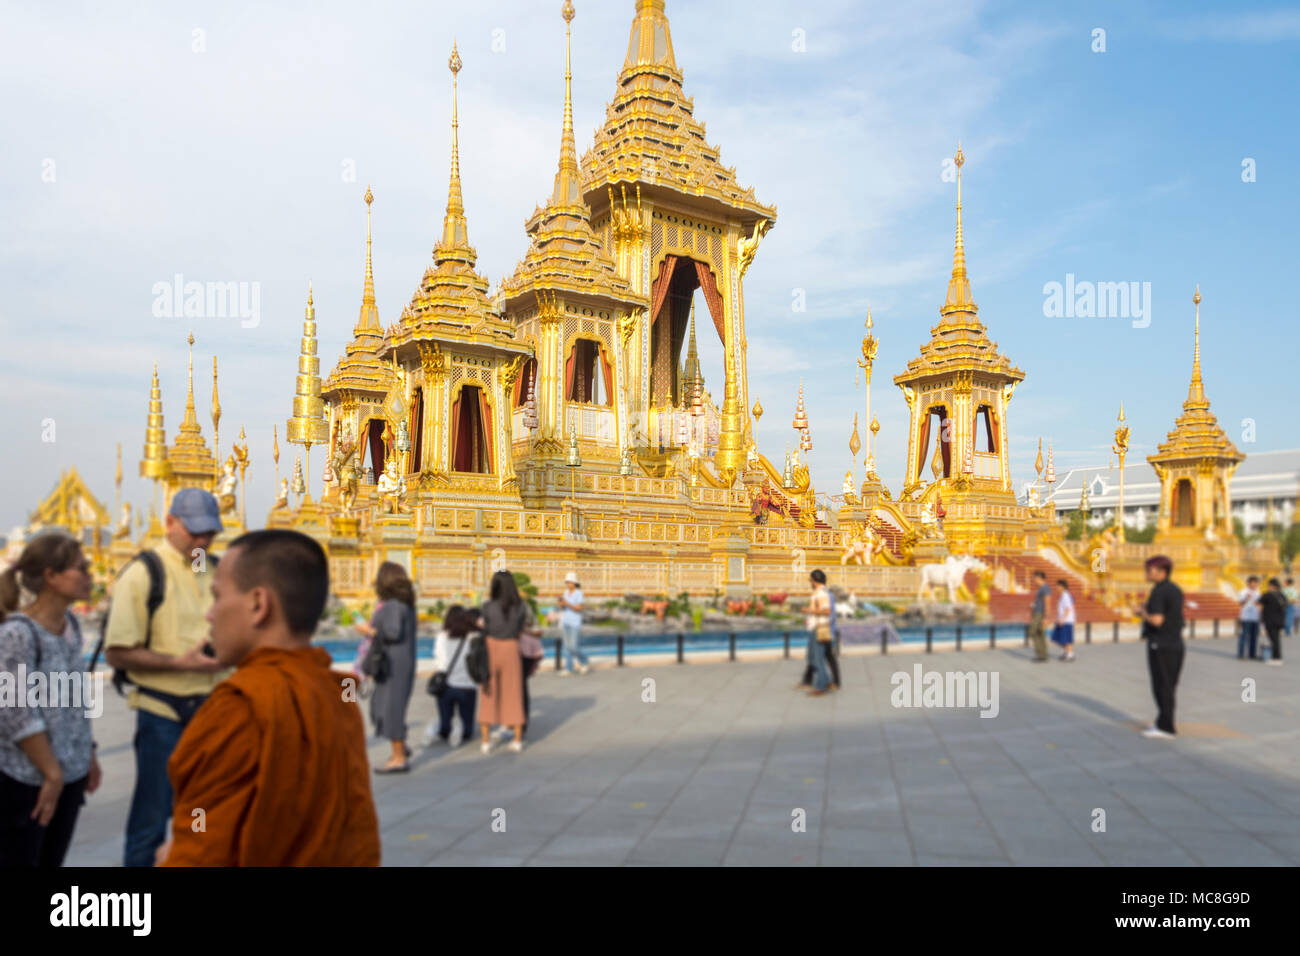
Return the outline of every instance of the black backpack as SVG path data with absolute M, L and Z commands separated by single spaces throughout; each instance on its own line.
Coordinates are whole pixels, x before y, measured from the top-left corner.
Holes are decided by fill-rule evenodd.
M 150 585 L 146 604 L 147 616 L 145 637 L 143 647 L 150 648 L 153 616 L 163 601 L 165 593 L 165 574 L 161 560 L 153 550 L 144 550 L 135 555 L 119 573 L 118 579 L 134 561 L 139 560 L 145 565 L 149 576 Z M 91 659 L 89 670 L 94 673 L 99 658 L 105 647 L 105 640 L 112 608 L 111 604 L 101 624 L 100 637 Z M 113 668 L 112 682 L 119 695 L 124 694 L 126 685 L 135 686 L 123 669 Z M 215 555 L 207 554 L 206 559 L 214 569 L 219 560 Z

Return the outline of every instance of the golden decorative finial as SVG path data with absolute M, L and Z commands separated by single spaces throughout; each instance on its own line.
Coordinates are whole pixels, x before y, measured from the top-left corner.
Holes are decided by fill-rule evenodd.
M 862 446 L 858 428 L 858 417 L 856 411 L 849 446 L 851 453 L 856 457 Z
M 566 24 L 565 55 L 565 88 L 563 124 L 559 164 L 554 182 L 550 205 L 557 207 L 573 207 L 582 205 L 579 167 L 574 139 L 571 82 L 571 22 L 575 15 L 573 4 L 566 1 L 561 11 Z
M 191 426 L 194 430 L 198 429 L 193 392 L 193 373 L 192 348 L 195 340 L 191 330 L 187 337 L 189 349 L 187 380 L 187 405 L 184 419 L 181 426 L 182 431 L 187 430 L 187 426 Z
M 762 415 L 765 413 L 760 401 L 756 400 L 752 410 L 752 413 L 756 422 L 761 419 Z
M 870 426 L 870 430 L 872 431 L 873 435 L 879 432 L 881 426 L 877 418 L 873 416 L 872 422 Z
M 309 286 L 309 296 L 300 344 L 300 352 L 292 416 L 286 421 L 286 437 L 289 442 L 305 446 L 308 469 L 310 469 L 310 449 L 312 445 L 325 444 L 328 440 L 328 423 L 324 415 L 317 349 L 315 313 Z M 306 501 L 311 501 L 308 489 Z
M 121 443 L 117 443 L 116 450 L 116 459 L 115 484 L 119 491 L 122 480 L 121 453 Z
M 214 477 L 219 476 L 219 467 L 217 463 L 219 456 L 219 424 L 222 412 L 218 394 L 218 360 L 214 354 L 213 359 L 213 387 L 210 413 L 214 431 L 214 446 L 213 450 L 214 460 Z
M 1122 400 L 1119 411 L 1118 421 L 1122 422 L 1125 421 L 1125 418 Z
M 442 237 L 434 251 L 435 264 L 453 259 L 474 266 L 477 253 L 469 246 L 460 175 L 458 136 L 458 97 L 457 76 L 463 65 L 454 41 L 453 50 L 448 62 L 453 82 L 452 147 L 449 189 Z
M 966 268 L 962 219 L 962 169 L 965 159 L 959 143 L 954 159 L 957 180 L 956 233 L 952 273 L 945 303 L 940 313 L 945 316 L 954 312 L 968 312 L 973 313 L 977 311 L 971 295 Z
M 1038 442 L 1037 456 L 1035 462 L 1035 471 L 1041 476 L 1044 466 L 1041 444 L 1042 443 L 1040 435 Z
M 372 256 L 371 206 L 374 197 L 369 184 L 363 198 L 367 206 L 366 221 L 366 262 L 363 289 L 363 301 L 357 323 L 353 333 L 357 335 L 367 332 L 382 334 L 382 328 L 376 303 L 373 273 Z

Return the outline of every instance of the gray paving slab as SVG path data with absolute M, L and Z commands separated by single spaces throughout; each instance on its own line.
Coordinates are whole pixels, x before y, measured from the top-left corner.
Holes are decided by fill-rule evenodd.
M 597 669 L 585 677 L 560 679 L 545 670 L 532 680 L 533 722 L 526 752 L 481 755 L 476 743 L 419 749 L 410 775 L 372 778 L 386 865 L 683 865 L 696 866 L 1241 865 L 1300 865 L 1300 671 L 1237 662 L 1225 640 L 1191 642 L 1179 689 L 1179 740 L 1151 742 L 1136 733 L 1152 716 L 1143 649 L 1131 643 L 1082 646 L 1076 664 L 1034 667 L 1021 649 L 844 657 L 844 690 L 814 699 L 791 688 L 801 669 L 797 661 L 724 662 Z M 84 807 L 68 864 L 118 866 L 134 771 L 130 742 L 135 718 L 111 695 L 96 728 L 106 782 Z M 997 671 L 1000 680 L 999 713 L 990 719 L 969 708 L 895 708 L 890 701 L 891 674 L 911 672 L 918 661 L 928 671 Z M 412 741 L 418 743 L 434 711 L 432 699 L 417 693 L 409 710 Z M 1257 679 L 1257 702 L 1240 701 L 1241 678 Z M 387 743 L 372 740 L 368 753 L 375 764 L 387 759 Z M 641 680 L 654 678 L 657 702 L 643 702 Z M 1098 808 L 1106 813 L 1106 832 L 1091 829 Z M 492 829 L 496 809 L 505 812 L 506 832 Z M 803 832 L 792 829 L 796 809 L 803 811 Z

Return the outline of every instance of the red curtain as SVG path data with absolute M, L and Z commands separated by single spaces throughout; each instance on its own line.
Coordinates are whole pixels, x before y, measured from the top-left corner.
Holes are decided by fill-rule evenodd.
M 408 471 L 413 473 L 422 471 L 422 454 L 423 450 L 422 443 L 423 419 L 423 388 L 417 387 L 415 391 L 411 418 L 412 418 L 413 457 L 408 465 Z
M 941 451 L 943 466 L 943 478 L 951 477 L 951 436 L 952 424 L 948 418 L 946 408 L 940 407 L 940 427 Z
M 487 474 L 492 474 L 494 470 L 494 447 L 491 411 L 485 391 L 478 390 L 480 427 L 482 431 L 484 442 L 485 456 L 481 472 Z
M 450 439 L 452 450 L 452 471 L 458 471 L 463 470 L 461 466 L 462 452 L 462 438 L 460 426 L 461 410 L 461 400 L 459 396 L 452 404 Z
M 566 401 L 574 401 L 578 399 L 573 393 L 573 386 L 576 369 L 576 362 L 578 343 L 575 343 L 574 347 L 566 361 L 565 372 L 565 397 Z
M 371 419 L 369 423 L 369 432 L 368 439 L 370 448 L 371 462 L 376 482 L 383 472 L 386 458 L 383 437 L 383 421 Z
M 613 372 L 612 365 L 606 358 L 602 350 L 598 350 L 598 357 L 602 368 L 605 387 L 605 405 L 610 406 L 614 406 L 613 393 Z
M 661 264 L 659 274 L 652 287 L 651 312 L 650 312 L 652 326 L 657 320 L 667 295 L 678 257 L 674 255 L 668 255 Z
M 694 261 L 699 284 L 707 303 L 717 331 L 725 346 L 725 319 L 722 298 L 717 287 L 713 274 L 705 263 L 698 261 Z
M 913 480 L 918 480 L 923 476 L 928 454 L 928 440 L 931 417 L 931 411 L 927 409 L 920 431 L 918 446 L 918 458 L 916 472 Z

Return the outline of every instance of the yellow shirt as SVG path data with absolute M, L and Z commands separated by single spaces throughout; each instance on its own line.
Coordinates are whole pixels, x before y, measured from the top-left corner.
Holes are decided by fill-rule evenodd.
M 153 615 L 149 646 L 151 650 L 172 656 L 179 656 L 209 640 L 210 628 L 205 616 L 212 603 L 211 582 L 214 573 L 210 562 L 203 573 L 193 571 L 191 561 L 167 542 L 153 550 L 161 560 L 165 583 L 163 600 Z M 149 571 L 142 561 L 133 561 L 113 587 L 111 611 L 104 646 L 130 648 L 143 647 L 148 622 L 147 603 L 149 588 Z M 135 684 L 178 696 L 206 695 L 231 672 L 226 670 L 210 674 L 190 671 L 128 671 L 128 677 Z M 171 720 L 180 719 L 172 708 L 152 697 L 133 689 L 128 696 L 129 705 Z

